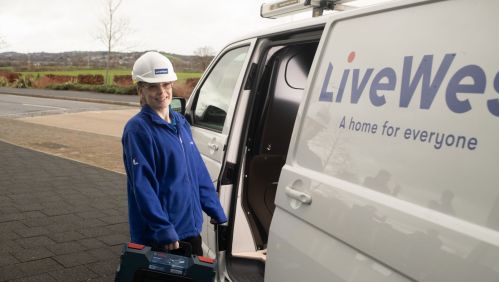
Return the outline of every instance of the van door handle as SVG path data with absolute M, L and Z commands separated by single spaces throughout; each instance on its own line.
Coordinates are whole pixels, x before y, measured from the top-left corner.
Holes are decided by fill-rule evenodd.
M 218 151 L 219 147 L 217 144 L 213 143 L 208 143 L 208 147 L 212 150 L 214 151 Z
M 312 197 L 306 193 L 300 192 L 291 187 L 287 186 L 285 189 L 285 194 L 289 197 L 297 200 L 304 204 L 309 205 L 310 205 L 312 201 Z

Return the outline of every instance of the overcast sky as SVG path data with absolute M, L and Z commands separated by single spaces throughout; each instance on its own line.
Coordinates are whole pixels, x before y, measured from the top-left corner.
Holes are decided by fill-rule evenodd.
M 231 39 L 259 29 L 299 19 L 309 15 L 299 15 L 276 20 L 260 18 L 260 7 L 262 3 L 274 2 L 271 0 L 123 0 L 116 16 L 126 19 L 133 30 L 115 50 L 120 51 L 136 51 L 155 50 L 178 54 L 191 55 L 198 47 L 208 46 L 219 52 Z M 12 51 L 25 53 L 40 52 L 85 51 L 102 51 L 107 48 L 97 37 L 102 26 L 101 20 L 105 13 L 105 0 L 0 0 L 0 37 L 5 43 L 0 52 Z

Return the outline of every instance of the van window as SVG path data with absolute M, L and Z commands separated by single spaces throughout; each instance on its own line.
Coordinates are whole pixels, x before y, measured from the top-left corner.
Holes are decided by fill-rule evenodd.
M 199 90 L 194 112 L 194 125 L 210 129 L 221 132 L 222 130 L 233 93 L 249 48 L 249 45 L 231 50 L 225 54 L 216 64 Z

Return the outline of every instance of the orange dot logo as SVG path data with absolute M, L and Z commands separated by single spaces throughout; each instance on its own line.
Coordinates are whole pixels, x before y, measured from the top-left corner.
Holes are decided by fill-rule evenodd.
M 355 58 L 356 54 L 353 50 L 352 52 L 350 52 L 347 59 L 348 63 L 351 63 Z

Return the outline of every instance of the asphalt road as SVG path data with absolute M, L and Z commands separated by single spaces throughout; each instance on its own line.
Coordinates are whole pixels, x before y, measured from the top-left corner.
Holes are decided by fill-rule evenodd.
M 103 103 L 119 105 L 132 106 L 139 106 L 138 99 L 136 95 L 123 95 L 99 93 L 92 92 L 78 91 L 65 91 L 44 89 L 16 88 L 0 87 L 0 94 L 9 94 L 16 95 L 29 96 L 41 98 L 51 98 L 65 100 L 69 100 L 89 102 Z
M 100 111 L 122 109 L 126 107 L 116 105 L 99 103 L 94 103 L 77 101 L 53 99 L 41 98 L 13 95 L 2 94 L 0 97 L 0 117 L 9 118 L 15 118 L 32 116 L 49 115 L 90 111 Z

